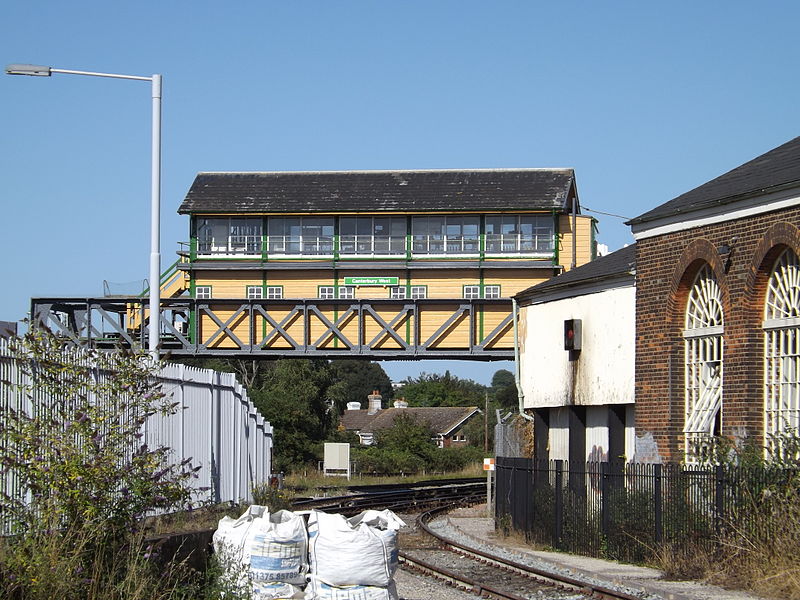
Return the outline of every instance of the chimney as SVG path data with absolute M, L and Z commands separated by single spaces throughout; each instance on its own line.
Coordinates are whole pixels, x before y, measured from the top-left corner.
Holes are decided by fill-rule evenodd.
M 354 410 L 360 410 L 362 405 L 358 402 L 348 402 L 346 406 L 347 411 Z
M 368 395 L 368 414 L 374 414 L 381 410 L 382 406 L 382 397 L 378 390 L 373 390 L 372 394 Z
M 393 402 L 394 408 L 398 409 L 407 408 L 408 406 L 408 402 L 403 398 L 401 398 Z

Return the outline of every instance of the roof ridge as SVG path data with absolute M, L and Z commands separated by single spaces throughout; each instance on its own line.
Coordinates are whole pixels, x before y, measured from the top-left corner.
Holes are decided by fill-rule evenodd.
M 574 167 L 520 167 L 518 168 L 461 168 L 453 169 L 445 168 L 423 169 L 402 169 L 390 170 L 384 169 L 328 170 L 292 171 L 199 171 L 197 175 L 249 175 L 268 174 L 279 175 L 324 174 L 383 174 L 406 173 L 448 173 L 485 172 L 489 173 L 496 172 L 549 172 L 560 171 L 565 172 L 574 171 Z

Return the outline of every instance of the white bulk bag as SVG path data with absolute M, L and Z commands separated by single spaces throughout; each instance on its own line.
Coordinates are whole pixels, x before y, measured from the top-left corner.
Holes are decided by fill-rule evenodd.
M 349 519 L 337 514 L 329 514 L 314 510 L 310 514 L 308 524 L 311 572 L 318 580 L 332 586 L 349 586 L 353 585 L 387 587 L 397 567 L 397 531 L 406 524 L 389 510 L 379 511 L 369 510 Z
M 306 583 L 308 539 L 304 521 L 300 515 L 284 510 L 270 513 L 268 507 L 253 505 L 236 520 L 226 517 L 221 520 L 213 537 L 214 551 L 219 554 L 226 569 L 230 572 L 238 570 L 237 579 L 247 578 L 254 583 L 277 582 L 301 584 Z
M 335 586 L 329 585 L 312 576 L 306 589 L 305 596 L 305 600 L 398 600 L 398 596 L 394 582 L 390 582 L 389 587 L 382 587 L 358 585 L 344 586 Z
M 245 593 L 243 596 L 254 600 L 301 600 L 305 598 L 305 594 L 300 588 L 290 584 L 281 582 L 253 582 L 249 595 Z

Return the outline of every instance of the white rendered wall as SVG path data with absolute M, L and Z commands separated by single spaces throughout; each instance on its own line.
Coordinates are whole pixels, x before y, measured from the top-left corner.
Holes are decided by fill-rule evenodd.
M 593 406 L 586 409 L 586 437 L 585 444 L 587 456 L 584 460 L 591 461 L 608 461 L 609 436 L 608 425 L 608 408 Z
M 575 405 L 591 406 L 632 403 L 634 399 L 635 287 L 629 286 L 520 308 L 520 376 L 525 408 L 542 408 Z M 569 353 L 563 349 L 563 324 L 565 319 L 582 319 L 582 349 L 577 360 L 569 361 Z
M 550 410 L 549 417 L 549 458 L 552 460 L 568 460 L 569 456 L 569 409 L 564 408 Z

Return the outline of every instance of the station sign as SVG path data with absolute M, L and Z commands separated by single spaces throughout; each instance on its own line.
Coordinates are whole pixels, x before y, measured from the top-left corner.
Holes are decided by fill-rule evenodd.
M 374 277 L 361 276 L 357 277 L 344 277 L 344 285 L 361 286 L 397 286 L 399 283 L 399 277 L 384 277 L 376 276 Z

